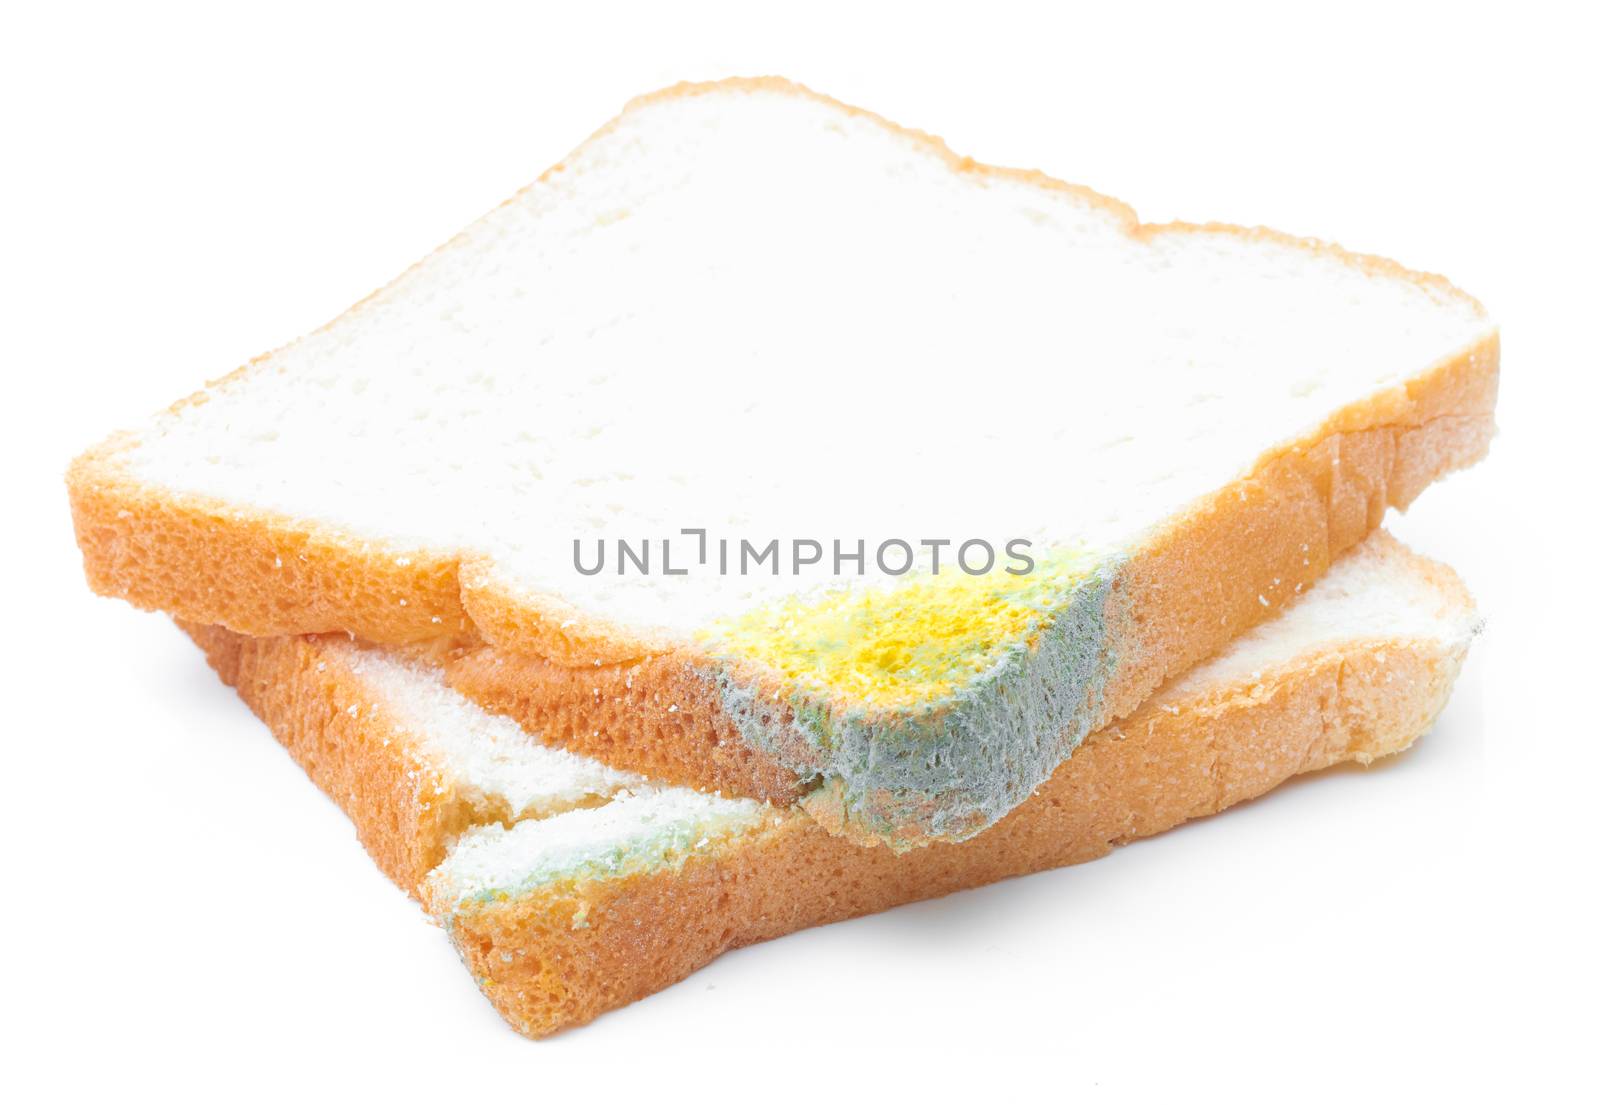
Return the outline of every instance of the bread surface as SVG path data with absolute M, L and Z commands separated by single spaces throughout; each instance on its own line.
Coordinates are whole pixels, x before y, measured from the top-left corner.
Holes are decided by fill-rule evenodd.
M 665 780 L 782 802 L 804 797 L 819 823 L 860 841 L 886 841 L 898 850 L 987 828 L 1025 798 L 1094 729 L 1135 709 L 1158 686 L 1270 615 L 1377 525 L 1388 507 L 1407 505 L 1430 482 L 1484 454 L 1491 433 L 1498 370 L 1498 338 L 1480 308 L 1438 277 L 1263 229 L 1141 224 L 1126 206 L 1040 174 L 981 167 L 936 141 L 780 81 L 679 87 L 637 103 L 528 190 L 327 328 L 176 405 L 153 429 L 118 436 L 75 461 L 67 482 L 89 582 L 97 591 L 257 637 L 340 631 L 449 657 L 448 677 L 467 696 L 519 720 L 547 740 Z M 1171 368 L 1152 391 L 1196 387 L 1193 416 L 1158 408 L 1142 423 L 1116 372 L 1073 377 L 1061 425 L 1062 472 L 1027 468 L 994 484 L 963 483 L 962 449 L 927 445 L 939 430 L 971 438 L 972 448 L 1006 441 L 1008 425 L 986 423 L 982 413 L 1050 410 L 1055 394 L 1017 403 L 947 375 L 971 365 L 930 365 L 918 390 L 855 401 L 792 392 L 779 397 L 839 412 L 855 446 L 877 461 L 924 448 L 959 490 L 942 498 L 932 480 L 917 501 L 959 504 L 975 524 L 987 497 L 1026 503 L 1064 497 L 1066 521 L 1048 521 L 1045 544 L 1088 536 L 1090 568 L 1042 602 L 1043 614 L 1016 636 L 990 641 L 982 623 L 939 661 L 958 661 L 982 642 L 974 676 L 913 705 L 883 709 L 829 684 L 826 654 L 804 653 L 796 671 L 775 666 L 769 638 L 752 650 L 725 635 L 727 618 L 709 618 L 710 636 L 686 629 L 728 600 L 724 583 L 695 600 L 659 581 L 650 589 L 524 570 L 441 523 L 440 536 L 407 537 L 416 488 L 356 485 L 343 501 L 374 513 L 359 525 L 321 512 L 308 489 L 344 478 L 315 468 L 318 444 L 365 424 L 362 412 L 379 391 L 336 373 L 322 381 L 338 394 L 338 421 L 297 428 L 294 416 L 263 424 L 257 399 L 354 347 L 410 325 L 411 343 L 456 342 L 456 285 L 491 284 L 528 226 L 557 225 L 578 210 L 606 232 L 644 222 L 652 197 L 617 209 L 605 192 L 617 165 L 664 112 L 760 102 L 776 119 L 809 113 L 795 134 L 809 142 L 822 132 L 872 144 L 873 170 L 847 183 L 872 195 L 884 173 L 926 180 L 930 204 L 959 193 L 962 212 L 993 209 L 998 234 L 1060 233 L 1089 257 L 1096 249 L 1135 259 L 1124 267 L 1299 273 L 1300 265 L 1341 295 L 1372 298 L 1350 320 L 1393 316 L 1371 353 L 1412 350 L 1416 362 L 1375 369 L 1334 359 L 1322 376 L 1287 388 L 1298 365 L 1263 364 L 1259 423 L 1230 407 L 1253 444 L 1226 452 L 1228 420 L 1205 402 L 1204 387 Z M 1205 444 L 1119 486 L 1110 442 L 1102 452 L 1074 452 L 1079 421 L 1127 420 L 1128 439 L 1146 443 L 1209 428 Z M 662 453 L 691 452 L 704 440 L 706 465 L 690 475 L 716 474 L 770 463 L 759 435 L 726 418 L 661 431 Z M 793 481 L 771 503 L 747 500 L 775 525 L 820 503 L 855 502 L 885 512 L 911 492 L 843 494 Z M 1340 338 L 1333 308 L 1297 298 L 1295 281 L 1263 278 L 1255 289 L 1307 313 L 1297 357 L 1313 360 Z M 998 326 L 987 336 L 1017 374 L 1028 355 Z M 646 593 L 671 616 L 662 628 L 627 596 Z M 748 170 L 713 142 L 702 150 L 735 176 Z M 703 387 L 695 403 L 719 413 L 734 401 Z M 1041 293 L 1024 279 L 1005 286 L 1025 306 Z M 536 527 L 512 514 L 501 545 Z M 1142 323 L 1124 335 L 1129 344 L 1161 329 Z M 570 306 L 586 313 L 606 304 L 597 293 Z M 771 452 L 799 452 L 798 438 L 779 437 Z M 359 468 L 370 449 L 352 449 L 338 458 Z M 323 403 L 297 400 L 284 411 L 305 415 Z M 656 433 L 648 418 L 625 424 L 630 433 Z M 907 666 L 888 664 L 880 679 L 903 680 Z M 463 403 L 453 380 L 436 397 Z M 625 498 L 635 517 L 666 523 Z M 1095 352 L 1115 358 L 1118 343 L 1103 340 Z M 882 371 L 855 374 L 881 390 Z M 781 416 L 760 429 L 787 434 Z M 1096 407 L 1099 390 L 1112 389 L 1110 406 Z

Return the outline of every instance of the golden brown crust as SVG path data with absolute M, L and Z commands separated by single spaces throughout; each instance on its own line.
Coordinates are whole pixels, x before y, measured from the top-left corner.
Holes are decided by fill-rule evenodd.
M 426 642 L 457 651 L 449 676 L 458 689 L 553 739 L 667 780 L 787 802 L 799 786 L 795 774 L 745 744 L 729 745 L 731 725 L 707 692 L 695 648 L 665 643 L 557 603 L 497 588 L 489 571 L 451 551 L 385 548 L 314 521 L 234 507 L 206 496 L 173 494 L 133 479 L 119 459 L 132 440 L 119 436 L 78 458 L 67 475 L 74 522 L 90 585 L 98 592 L 260 637 L 342 630 L 387 645 Z M 1376 526 L 1385 505 L 1405 506 L 1431 481 L 1482 456 L 1491 433 L 1498 368 L 1498 338 L 1494 336 L 1399 387 L 1350 404 L 1321 427 L 1262 459 L 1254 471 L 1193 507 L 1153 536 L 1127 566 L 1112 602 L 1110 638 L 1122 659 L 1098 707 L 1099 721 L 1123 715 L 1171 674 L 1183 670 L 1270 614 L 1283 596 L 1318 577 L 1333 557 Z M 1072 193 L 1114 214 L 1134 238 L 1173 233 L 1238 235 L 1320 252 L 1367 272 L 1406 279 L 1439 298 L 1473 302 L 1439 277 L 1411 272 L 1394 263 L 1258 228 L 1141 224 L 1127 205 L 1037 172 L 989 167 L 955 155 L 939 140 L 774 77 L 671 87 L 636 104 L 732 87 L 808 96 L 877 122 L 936 152 L 957 172 L 987 174 Z M 657 716 L 656 702 L 690 707 L 693 719 Z M 254 369 L 248 365 L 218 384 L 225 387 Z M 559 163 L 539 179 L 565 171 Z
M 396 645 L 439 639 L 474 639 L 461 605 L 457 558 L 422 549 L 391 549 L 370 541 L 356 541 L 326 525 L 263 511 L 245 511 L 205 496 L 175 494 L 135 479 L 116 460 L 130 441 L 121 435 L 78 457 L 66 475 L 75 530 L 90 588 L 100 594 L 122 598 L 142 608 L 162 610 L 201 625 L 219 625 L 260 637 L 346 631 L 373 641 Z
M 452 652 L 444 660 L 448 684 L 490 711 L 513 718 L 543 742 L 595 757 L 615 767 L 637 772 L 663 782 L 732 795 L 750 796 L 787 806 L 806 790 L 803 778 L 745 742 L 725 711 L 717 689 L 692 660 L 676 652 L 597 667 L 567 667 L 547 660 L 485 646 Z
M 988 831 L 962 844 L 937 843 L 899 855 L 884 848 L 864 848 L 830 834 L 803 816 L 788 815 L 754 841 L 745 839 L 710 856 L 691 857 L 680 869 L 556 887 L 549 892 L 445 911 L 451 937 L 480 987 L 514 1029 L 537 1038 L 584 1022 L 675 983 L 728 950 L 802 929 L 1019 875 L 1097 858 L 1117 844 L 1153 834 L 1260 794 L 1298 773 L 1346 761 L 1364 762 L 1405 748 L 1427 729 L 1445 701 L 1465 649 L 1428 641 L 1347 643 L 1269 677 L 1270 683 L 1230 686 L 1169 713 L 1174 704 L 1160 696 L 1119 725 L 1093 736 L 1034 796 Z

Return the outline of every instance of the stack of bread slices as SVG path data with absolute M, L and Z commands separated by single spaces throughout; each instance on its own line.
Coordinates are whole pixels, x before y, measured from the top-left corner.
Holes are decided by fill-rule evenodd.
M 1224 226 L 1144 225 L 1121 203 L 1041 175 L 975 165 L 930 138 L 777 79 L 681 86 L 636 101 L 559 165 L 352 310 L 79 457 L 67 480 L 90 586 L 174 617 L 321 788 L 347 812 L 376 863 L 442 925 L 486 995 L 519 1032 L 541 1037 L 672 984 L 730 947 L 1082 859 L 1262 793 L 1295 773 L 1397 753 L 1426 731 L 1445 702 L 1479 620 L 1460 581 L 1379 531 L 1386 511 L 1484 454 L 1493 431 L 1498 334 L 1479 304 L 1441 279 L 1303 238 Z

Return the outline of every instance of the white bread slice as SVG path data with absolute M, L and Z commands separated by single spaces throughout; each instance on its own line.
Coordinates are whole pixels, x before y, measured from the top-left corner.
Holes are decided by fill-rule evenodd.
M 544 177 L 349 313 L 80 458 L 68 476 L 77 531 L 95 589 L 256 636 L 343 630 L 378 643 L 457 645 L 452 684 L 555 741 L 670 780 L 784 801 L 803 794 L 829 828 L 900 847 L 976 834 L 1029 795 L 1087 734 L 1265 617 L 1431 480 L 1480 456 L 1490 435 L 1498 359 L 1496 331 L 1476 302 L 1439 279 L 1268 230 L 1141 224 L 1125 205 L 1039 175 L 978 167 L 928 138 L 780 81 L 740 81 L 673 89 L 637 102 Z M 677 538 L 686 526 L 733 540 L 905 541 L 1030 539 L 1038 571 L 970 577 L 951 570 L 895 580 L 866 563 L 868 574 L 726 575 L 655 575 L 579 574 L 573 541 Z
M 381 865 L 440 919 L 480 987 L 518 1031 L 538 1037 L 587 1020 L 677 981 L 725 950 L 803 928 L 1101 855 L 1117 845 L 1256 796 L 1295 774 L 1350 760 L 1364 763 L 1405 748 L 1427 729 L 1445 701 L 1479 620 L 1457 577 L 1380 533 L 1340 560 L 1321 582 L 1282 616 L 1242 637 L 1220 656 L 1164 688 L 1125 722 L 1094 734 L 1030 799 L 977 839 L 896 853 L 828 834 L 805 812 L 644 783 L 616 791 L 611 778 L 589 788 L 614 800 L 540 819 L 496 815 L 437 816 L 449 795 L 469 790 L 503 809 L 545 807 L 574 793 L 569 767 L 547 775 L 532 764 L 512 795 L 495 796 L 508 775 L 472 766 L 491 762 L 499 722 L 459 697 L 452 704 L 425 663 L 374 656 L 341 639 L 251 639 L 217 629 L 188 627 L 217 666 L 323 788 L 351 814 L 361 838 Z M 403 703 L 420 695 L 449 734 L 422 732 L 423 717 Z M 484 749 L 447 758 L 430 748 Z

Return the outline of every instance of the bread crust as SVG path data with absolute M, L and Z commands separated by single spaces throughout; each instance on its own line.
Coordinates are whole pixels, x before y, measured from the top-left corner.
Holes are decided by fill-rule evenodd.
M 91 588 L 194 621 L 261 637 L 344 631 L 379 644 L 427 646 L 448 655 L 451 684 L 490 709 L 509 714 L 543 739 L 664 780 L 787 803 L 812 786 L 825 765 L 806 762 L 807 749 L 759 750 L 742 738 L 706 681 L 712 662 L 693 644 L 658 640 L 547 598 L 508 591 L 479 560 L 450 550 L 404 547 L 357 538 L 326 524 L 145 485 L 119 459 L 135 440 L 123 434 L 78 457 L 67 474 L 73 519 Z M 1492 333 L 1476 346 L 1393 387 L 1346 406 L 1315 430 L 1261 458 L 1251 471 L 1158 528 L 1130 552 L 1107 608 L 1106 681 L 1088 707 L 1090 728 L 1126 714 L 1155 688 L 1266 617 L 1378 524 L 1387 506 L 1406 506 L 1430 481 L 1481 458 L 1493 433 L 1499 338 Z M 985 166 L 954 154 L 939 140 L 773 77 L 678 86 L 635 101 L 635 105 L 729 88 L 761 89 L 817 99 L 874 121 L 942 157 L 953 169 L 1070 192 L 1115 215 L 1129 235 L 1212 234 L 1264 239 L 1325 254 L 1368 273 L 1406 279 L 1436 297 L 1477 304 L 1443 279 L 1308 239 L 1218 224 L 1142 224 L 1127 205 L 1037 172 Z M 817 812 L 834 830 L 872 841 L 879 833 L 852 820 L 852 811 L 817 803 Z M 225 387 L 253 370 L 254 362 L 215 385 Z M 920 843 L 913 825 L 902 842 Z M 207 402 L 204 391 L 183 403 Z M 440 248 L 459 248 L 465 234 Z
M 389 877 L 436 912 L 484 992 L 517 1031 L 537 1038 L 587 1021 L 680 980 L 727 950 L 805 928 L 1103 855 L 1115 847 L 1262 794 L 1291 776 L 1348 761 L 1363 763 L 1400 751 L 1426 731 L 1444 705 L 1469 644 L 1473 602 L 1457 576 L 1380 533 L 1369 539 L 1435 590 L 1459 631 L 1430 637 L 1356 636 L 1327 642 L 1277 666 L 1198 689 L 1182 680 L 1169 684 L 1129 716 L 1091 736 L 1032 797 L 983 834 L 961 844 L 937 843 L 899 855 L 831 834 L 797 808 L 773 812 L 765 829 L 673 868 L 625 878 L 562 883 L 514 899 L 462 904 L 431 900 L 425 879 L 456 835 L 484 817 L 448 792 L 449 782 L 407 745 L 405 733 L 365 705 L 371 696 L 322 638 L 251 639 L 217 628 L 185 626 L 225 680 L 234 685 L 311 777 L 352 818 L 359 839 Z

